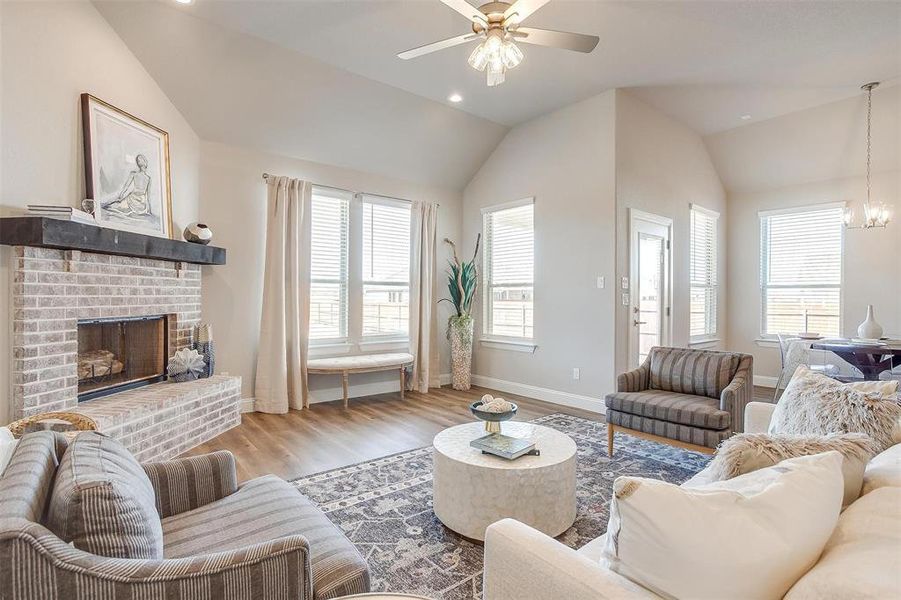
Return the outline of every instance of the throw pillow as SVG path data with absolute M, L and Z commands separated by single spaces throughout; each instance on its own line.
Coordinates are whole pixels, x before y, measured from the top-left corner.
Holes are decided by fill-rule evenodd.
M 18 442 L 7 427 L 2 427 L 0 430 L 0 476 L 3 473 L 13 454 Z
M 838 521 L 843 491 L 840 453 L 832 452 L 785 460 L 779 464 L 730 479 L 695 488 L 685 488 L 657 480 L 634 477 L 620 477 L 615 481 L 605 546 L 601 562 L 611 570 L 666 598 L 754 598 L 760 600 L 782 598 L 791 586 L 815 563 Z
M 755 433 L 736 434 L 721 444 L 709 466 L 711 481 L 721 481 L 777 464 L 786 459 L 817 454 L 833 450 L 839 452 L 843 456 L 842 471 L 844 482 L 843 506 L 847 506 L 860 496 L 864 473 L 869 461 L 876 453 L 876 444 L 865 434 L 855 433 L 814 436 L 775 435 Z
M 775 408 L 770 424 L 769 434 L 826 435 L 832 433 L 865 433 L 877 443 L 877 451 L 882 451 L 895 443 L 901 416 L 901 405 L 893 398 L 882 398 L 862 393 L 838 381 L 812 371 L 803 366 L 798 368 Z
M 891 487 L 876 490 L 851 505 L 842 515 L 817 564 L 794 584 L 786 595 L 784 600 L 818 600 L 861 599 L 880 600 L 899 597 L 901 587 L 901 524 L 901 488 Z
M 873 458 L 867 465 L 864 475 L 861 495 L 865 495 L 877 489 L 884 487 L 901 487 L 901 444 L 896 444 Z
M 59 466 L 50 501 L 47 526 L 62 539 L 89 553 L 116 558 L 163 559 L 163 541 L 161 520 L 156 508 L 155 493 L 148 476 L 128 450 L 115 440 L 97 432 L 86 432 L 78 435 L 65 452 Z

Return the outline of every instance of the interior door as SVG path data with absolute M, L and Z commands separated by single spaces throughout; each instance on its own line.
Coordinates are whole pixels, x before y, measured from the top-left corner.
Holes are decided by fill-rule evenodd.
M 653 346 L 670 344 L 671 281 L 670 272 L 670 254 L 671 220 L 661 216 L 633 211 L 631 215 L 630 254 L 631 289 L 629 314 L 630 340 L 630 368 L 635 368 L 643 362 Z

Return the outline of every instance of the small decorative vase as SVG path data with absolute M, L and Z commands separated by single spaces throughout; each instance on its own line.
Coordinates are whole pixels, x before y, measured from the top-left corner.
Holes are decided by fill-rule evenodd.
M 183 233 L 184 239 L 189 242 L 201 244 L 205 245 L 210 243 L 212 239 L 212 232 L 206 224 L 202 223 L 190 223 L 185 229 Z
M 205 360 L 205 367 L 203 371 L 200 375 L 200 378 L 207 378 L 213 375 L 215 371 L 215 359 L 214 346 L 212 336 L 212 328 L 210 324 L 202 323 L 195 326 L 194 331 L 194 336 L 195 342 L 194 347 L 197 351 Z
M 452 387 L 456 390 L 469 390 L 471 386 L 471 365 L 474 321 L 472 317 L 468 316 L 454 316 L 449 319 L 448 328 L 448 333 L 451 349 L 452 373 Z
M 178 383 L 195 380 L 199 378 L 205 369 L 205 363 L 203 358 L 194 348 L 184 348 L 177 351 L 174 356 L 170 357 L 167 367 L 168 380 Z
M 859 325 L 857 332 L 859 338 L 868 339 L 878 339 L 882 337 L 883 333 L 883 328 L 875 319 L 873 305 L 868 305 L 866 320 Z

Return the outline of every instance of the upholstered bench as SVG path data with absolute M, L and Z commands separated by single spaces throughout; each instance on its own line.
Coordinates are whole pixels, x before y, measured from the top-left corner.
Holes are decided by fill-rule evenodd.
M 344 408 L 348 406 L 348 379 L 350 374 L 395 370 L 399 370 L 400 388 L 400 395 L 403 400 L 406 383 L 406 368 L 413 365 L 414 359 L 413 354 L 405 353 L 389 353 L 385 354 L 374 354 L 312 359 L 307 361 L 307 374 L 341 374 L 342 378 Z

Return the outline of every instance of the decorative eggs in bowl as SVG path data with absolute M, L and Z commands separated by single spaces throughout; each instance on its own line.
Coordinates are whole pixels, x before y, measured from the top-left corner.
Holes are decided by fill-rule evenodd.
M 517 405 L 502 398 L 496 398 L 486 393 L 481 399 L 471 404 L 470 407 L 472 414 L 477 418 L 485 422 L 485 430 L 492 433 L 500 431 L 500 422 L 511 419 L 516 413 L 518 409 Z

